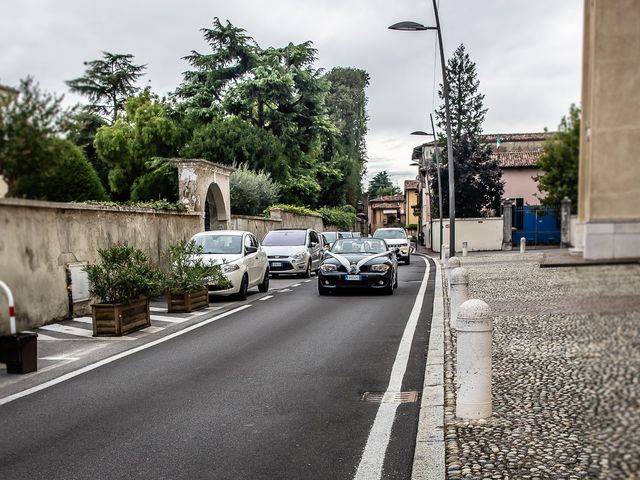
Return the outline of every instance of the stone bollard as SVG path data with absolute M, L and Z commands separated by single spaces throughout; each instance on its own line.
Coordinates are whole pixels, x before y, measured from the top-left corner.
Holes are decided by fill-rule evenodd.
M 462 267 L 459 267 L 452 270 L 449 277 L 450 299 L 450 306 L 449 310 L 450 314 L 450 328 L 455 330 L 457 323 L 457 315 L 461 305 L 468 300 L 468 289 L 469 281 L 466 269 Z
M 525 253 L 526 249 L 526 239 L 525 237 L 521 237 L 520 242 L 520 252 L 521 254 Z
M 467 256 L 468 252 L 468 242 L 464 241 L 462 243 L 462 256 L 465 257 Z
M 492 415 L 492 398 L 491 394 L 492 380 L 492 337 L 493 321 L 490 307 L 482 300 L 473 299 L 465 301 L 460 307 L 457 314 L 457 387 L 456 416 L 465 419 L 478 419 L 487 418 Z
M 447 281 L 447 291 L 449 298 L 451 295 L 450 282 L 451 274 L 452 270 L 461 266 L 460 260 L 455 256 L 448 259 L 446 265 L 445 270 Z

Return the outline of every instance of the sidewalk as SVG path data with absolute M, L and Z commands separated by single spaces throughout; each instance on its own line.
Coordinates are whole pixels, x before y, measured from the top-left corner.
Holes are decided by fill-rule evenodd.
M 539 268 L 544 251 L 522 254 L 516 252 L 474 253 L 459 259 L 470 275 L 469 297 L 484 300 L 491 306 L 494 316 L 493 351 L 493 417 L 483 421 L 465 421 L 455 418 L 455 369 L 456 335 L 449 327 L 447 298 L 445 298 L 445 456 L 447 479 L 478 478 L 507 479 L 640 479 L 640 265 L 627 265 Z

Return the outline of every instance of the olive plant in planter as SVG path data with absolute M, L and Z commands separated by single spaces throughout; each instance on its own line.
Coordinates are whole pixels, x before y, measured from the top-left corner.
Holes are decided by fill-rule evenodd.
M 197 245 L 192 241 L 183 241 L 169 247 L 170 270 L 166 275 L 165 283 L 167 291 L 167 308 L 169 313 L 188 312 L 207 307 L 209 303 L 208 298 L 208 285 L 215 285 L 225 288 L 230 288 L 230 283 L 223 274 L 219 265 L 210 265 L 203 257 L 203 249 L 201 245 Z
M 91 295 L 100 301 L 92 305 L 93 327 L 93 336 L 120 336 L 150 326 L 149 297 L 161 292 L 163 276 L 161 272 L 152 266 L 147 256 L 139 249 L 122 244 L 118 244 L 105 249 L 99 249 L 100 263 L 86 266 Z

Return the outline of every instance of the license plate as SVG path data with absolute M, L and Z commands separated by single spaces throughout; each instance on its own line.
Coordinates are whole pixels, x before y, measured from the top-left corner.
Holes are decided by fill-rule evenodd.
M 346 275 L 345 278 L 345 280 L 350 281 L 358 281 L 362 280 L 362 276 L 360 275 Z
M 271 265 L 273 267 L 280 267 L 282 266 L 282 262 L 272 262 Z

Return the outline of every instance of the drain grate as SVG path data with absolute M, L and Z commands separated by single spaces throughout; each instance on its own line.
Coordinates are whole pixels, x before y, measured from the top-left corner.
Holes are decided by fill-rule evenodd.
M 417 402 L 419 396 L 417 391 L 409 391 L 405 392 L 365 392 L 362 396 L 363 401 L 374 403 L 393 403 L 398 404 L 409 403 L 413 403 Z

